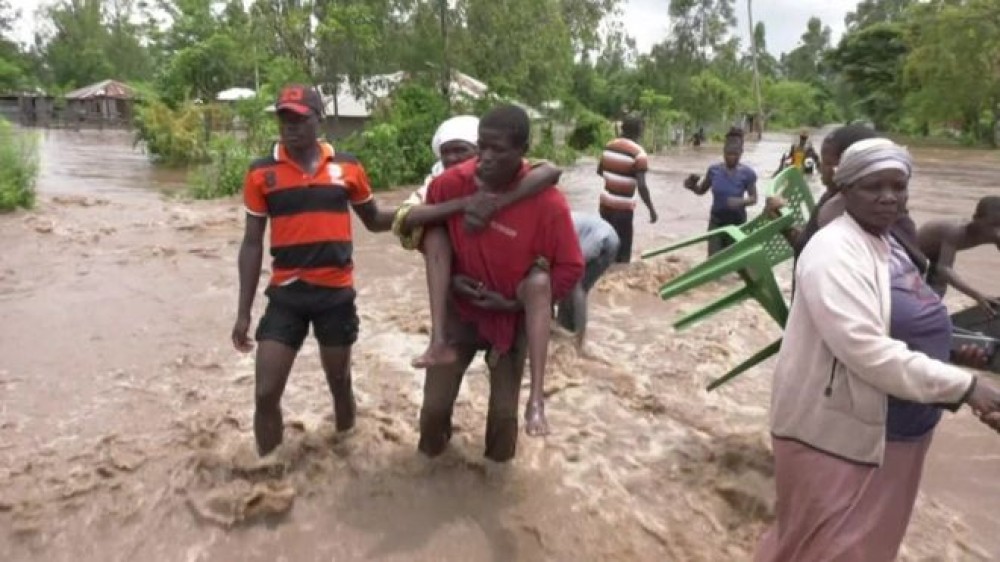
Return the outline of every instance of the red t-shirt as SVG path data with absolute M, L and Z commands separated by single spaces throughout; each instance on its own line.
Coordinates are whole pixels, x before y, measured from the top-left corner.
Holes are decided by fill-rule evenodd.
M 452 216 L 447 224 L 454 254 L 451 274 L 467 276 L 485 284 L 486 288 L 497 292 L 510 300 L 516 298 L 516 290 L 538 257 L 544 257 L 549 262 L 553 303 L 562 300 L 583 276 L 584 262 L 566 198 L 553 186 L 503 209 L 496 214 L 485 229 L 479 232 L 468 232 L 463 223 L 464 219 L 461 213 Z M 521 314 L 480 309 L 457 295 L 455 299 L 462 320 L 476 324 L 480 335 L 499 353 L 507 352 L 512 346 Z M 426 203 L 434 204 L 474 194 L 477 190 L 474 176 L 478 160 L 472 159 L 453 167 L 433 180 L 428 190 Z M 517 179 L 524 176 L 530 169 L 526 163 Z

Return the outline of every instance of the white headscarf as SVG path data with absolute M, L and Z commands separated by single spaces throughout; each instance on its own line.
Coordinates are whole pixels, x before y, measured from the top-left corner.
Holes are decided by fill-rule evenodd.
M 906 148 L 896 144 L 890 140 L 882 138 L 875 138 L 859 141 L 851 145 L 843 154 L 834 175 L 834 181 L 837 186 L 842 187 L 851 185 L 863 178 L 880 171 L 892 169 L 904 172 L 908 178 L 912 175 L 913 163 L 912 159 Z
M 477 145 L 479 120 L 476 116 L 464 115 L 450 118 L 439 126 L 432 139 L 432 149 L 438 160 L 433 167 L 431 172 L 434 177 L 443 171 L 443 166 L 440 160 L 440 150 L 442 145 L 454 141 L 463 141 L 473 145 Z

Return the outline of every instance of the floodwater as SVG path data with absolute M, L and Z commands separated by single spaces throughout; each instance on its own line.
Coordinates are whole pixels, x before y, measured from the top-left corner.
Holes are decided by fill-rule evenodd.
M 422 374 L 407 366 L 426 342 L 427 318 L 422 261 L 386 235 L 371 235 L 355 222 L 357 277 L 363 338 L 355 347 L 353 369 L 359 404 L 358 428 L 335 435 L 315 344 L 307 342 L 295 366 L 285 397 L 286 442 L 272 458 L 257 460 L 252 444 L 253 362 L 228 344 L 236 297 L 236 255 L 243 221 L 239 201 L 192 202 L 171 197 L 183 183 L 183 172 L 152 168 L 125 133 L 110 131 L 43 131 L 39 209 L 0 217 L 0 236 L 9 241 L 0 261 L 0 556 L 5 560 L 493 560 L 746 560 L 773 507 L 773 484 L 767 439 L 768 364 L 712 394 L 703 385 L 778 335 L 773 323 L 750 303 L 680 333 L 669 327 L 679 314 L 727 288 L 719 284 L 664 303 L 653 296 L 659 284 L 702 258 L 702 248 L 609 273 L 594 291 L 589 353 L 581 356 L 559 334 L 553 339 L 547 388 L 552 435 L 540 440 L 521 435 L 516 462 L 502 468 L 481 459 L 487 389 L 481 361 L 473 365 L 458 402 L 454 444 L 442 458 L 428 462 L 414 453 Z M 943 421 L 927 464 L 924 487 L 902 555 L 905 560 L 973 560 L 998 558 L 1000 440 L 964 411 Z M 1000 157 L 988 152 L 915 148 L 918 169 L 911 208 L 916 219 L 968 216 L 979 196 L 997 191 Z M 705 228 L 709 201 L 681 189 L 681 181 L 719 158 L 719 148 L 678 149 L 652 159 L 650 184 L 661 221 L 652 226 L 638 212 L 636 252 Z M 595 210 L 598 181 L 592 161 L 583 161 L 564 174 L 564 188 L 575 209 Z M 992 248 L 963 253 L 958 267 L 974 284 L 996 294 L 1000 256 Z M 749 147 L 745 159 L 763 178 L 770 175 L 787 138 L 775 134 Z M 385 205 L 400 201 L 405 192 L 379 195 Z M 948 304 L 957 310 L 969 303 L 950 293 Z

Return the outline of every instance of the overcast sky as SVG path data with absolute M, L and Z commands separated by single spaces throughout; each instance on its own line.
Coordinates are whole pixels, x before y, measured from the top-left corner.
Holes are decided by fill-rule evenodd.
M 856 6 L 858 0 L 754 0 L 754 16 L 756 21 L 763 21 L 766 25 L 768 50 L 776 55 L 794 48 L 806 27 L 806 23 L 811 16 L 817 16 L 833 30 L 833 42 L 837 41 L 844 28 L 844 16 Z M 628 31 L 637 41 L 639 49 L 644 52 L 664 38 L 668 28 L 667 11 L 669 0 L 625 0 L 625 24 Z M 19 30 L 19 39 L 28 42 L 33 37 L 34 27 L 33 15 L 39 4 L 50 4 L 53 0 L 11 0 L 12 4 L 23 12 L 23 20 Z M 736 0 L 736 9 L 739 20 L 739 33 L 744 45 L 748 44 L 746 0 Z

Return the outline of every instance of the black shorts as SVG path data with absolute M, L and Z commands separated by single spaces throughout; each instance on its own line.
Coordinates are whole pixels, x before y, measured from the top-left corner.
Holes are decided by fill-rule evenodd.
M 280 342 L 297 350 L 301 347 L 308 333 L 311 322 L 314 335 L 320 346 L 350 346 L 356 342 L 359 330 L 359 321 L 355 305 L 355 292 L 353 288 L 325 288 L 298 281 L 285 286 L 269 287 L 265 292 L 269 299 L 265 312 L 259 323 L 255 336 L 258 341 L 268 340 Z

